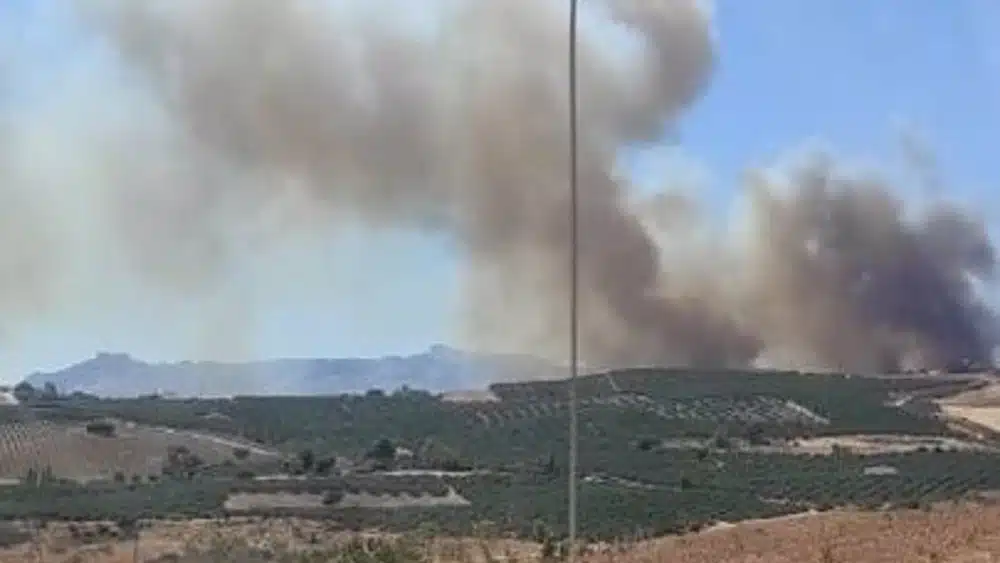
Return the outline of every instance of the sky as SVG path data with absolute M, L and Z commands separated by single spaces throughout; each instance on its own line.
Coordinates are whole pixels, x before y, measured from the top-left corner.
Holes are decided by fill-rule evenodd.
M 639 183 L 655 190 L 664 172 L 692 174 L 712 210 L 724 219 L 744 171 L 811 142 L 863 163 L 899 164 L 905 157 L 901 135 L 919 138 L 932 153 L 949 197 L 979 202 L 995 223 L 1000 217 L 1000 166 L 995 155 L 994 134 L 1000 127 L 1000 8 L 991 0 L 752 0 L 715 0 L 714 11 L 718 40 L 718 66 L 705 96 L 682 118 L 674 138 L 657 146 L 624 148 L 624 161 Z M 261 302 L 244 322 L 254 326 L 252 341 L 230 350 L 231 358 L 372 356 L 420 352 L 431 344 L 453 340 L 450 312 L 456 307 L 456 254 L 447 241 L 420 233 L 355 231 L 334 241 L 307 240 L 237 272 L 241 298 Z M 81 307 L 78 313 L 29 320 L 13 334 L 0 334 L 0 380 L 13 381 L 32 371 L 52 369 L 90 357 L 97 351 L 125 352 L 152 361 L 199 359 L 207 352 L 173 337 L 179 332 L 226 331 L 223 325 L 179 313 L 205 306 L 198 302 L 152 301 L 142 294 L 119 291 Z M 0 2 L 0 64 L 13 69 L 13 87 L 0 91 L 0 104 L 26 111 L 39 100 L 58 93 L 58 83 L 67 72 L 98 72 L 57 0 Z M 308 268 L 302 255 L 330 255 L 330 260 Z

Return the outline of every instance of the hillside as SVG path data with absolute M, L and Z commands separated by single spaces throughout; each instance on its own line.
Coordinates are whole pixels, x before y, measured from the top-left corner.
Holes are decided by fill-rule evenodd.
M 879 514 L 845 511 L 797 516 L 717 526 L 700 532 L 650 540 L 638 538 L 589 546 L 578 560 L 582 563 L 615 561 L 622 563 L 801 563 L 806 562 L 851 563 L 915 562 L 986 563 L 1000 558 L 1000 507 L 969 504 L 942 505 L 923 511 L 903 510 Z M 381 561 L 460 563 L 487 563 L 499 561 L 554 561 L 543 556 L 544 545 L 528 541 L 471 538 L 447 539 L 417 535 L 399 538 L 369 533 L 361 544 L 329 522 L 279 518 L 267 520 L 232 519 L 225 522 L 197 520 L 188 522 L 158 521 L 142 530 L 138 547 L 112 526 L 80 524 L 50 525 L 34 545 L 24 544 L 0 549 L 0 558 L 6 562 L 26 563 L 39 561 L 36 545 L 43 546 L 45 561 L 106 563 L 131 562 L 137 551 L 144 561 L 199 563 L 207 561 L 368 561 L 374 559 L 355 557 L 359 546 L 374 547 L 385 555 Z M 26 533 L 16 535 L 8 532 L 14 542 L 30 536 Z M 272 557 L 249 557 L 253 553 L 266 553 Z
M 281 359 L 240 363 L 204 362 L 148 363 L 124 354 L 99 353 L 95 357 L 54 372 L 32 374 L 24 380 L 39 389 L 48 381 L 64 393 L 80 392 L 107 397 L 132 397 L 156 393 L 181 396 L 282 395 L 303 395 L 360 392 L 373 388 L 392 389 L 404 385 L 437 391 L 480 387 L 484 381 L 549 377 L 559 374 L 551 366 L 528 357 L 476 354 L 442 346 L 434 346 L 425 352 L 403 357 L 320 359 Z
M 8 455 L 0 448 L 0 470 L 5 459 L 20 459 L 28 443 L 38 464 L 52 470 L 54 481 L 42 487 L 0 487 L 0 518 L 203 517 L 243 514 L 320 517 L 346 529 L 410 530 L 427 525 L 447 534 L 468 534 L 481 522 L 523 537 L 534 537 L 540 524 L 559 535 L 565 527 L 568 386 L 565 380 L 492 384 L 487 401 L 462 400 L 413 389 L 319 396 L 240 396 L 222 399 L 104 399 L 82 395 L 31 398 L 10 410 Z M 914 507 L 1000 488 L 1000 439 L 948 417 L 938 402 L 989 386 L 984 376 L 874 378 L 832 374 L 640 369 L 587 376 L 580 379 L 580 527 L 586 538 L 614 538 L 640 531 L 655 535 L 701 528 L 719 521 L 733 521 L 844 507 L 878 510 L 888 507 Z M 161 476 L 151 464 L 180 445 L 200 459 Z M 81 485 L 62 480 L 111 472 L 150 472 L 136 483 L 103 482 Z M 80 436 L 81 425 L 116 420 L 114 437 Z M 236 441 L 279 454 L 235 456 Z M 7 461 L 12 475 L 25 468 Z

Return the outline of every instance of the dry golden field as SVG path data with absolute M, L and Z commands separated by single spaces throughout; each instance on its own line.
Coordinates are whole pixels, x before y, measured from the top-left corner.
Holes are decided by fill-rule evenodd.
M 693 563 L 780 562 L 785 563 L 962 562 L 966 563 L 1000 561 L 1000 506 L 965 505 L 945 505 L 926 511 L 903 511 L 880 513 L 836 512 L 720 526 L 699 533 L 638 543 L 591 546 L 580 562 L 636 563 L 659 562 Z M 242 521 L 229 523 L 204 521 L 156 524 L 143 532 L 138 552 L 140 561 L 175 561 L 192 563 L 206 561 L 321 561 L 337 559 L 304 559 L 293 555 L 332 549 L 349 539 L 331 524 L 285 519 L 259 522 Z M 121 563 L 133 561 L 136 552 L 131 541 L 99 542 L 86 546 L 68 536 L 66 527 L 53 527 L 44 533 L 38 545 L 26 545 L 0 552 L 0 562 L 32 562 L 42 560 L 57 563 Z M 542 560 L 538 545 L 505 540 L 449 540 L 424 538 L 408 545 L 430 552 L 426 560 L 458 563 L 529 562 Z M 285 557 L 263 558 L 250 555 L 253 546 Z
M 965 420 L 974 424 L 988 429 L 994 432 L 1000 432 L 1000 385 L 994 383 L 984 388 L 961 393 L 938 401 L 940 407 L 945 415 L 954 419 Z

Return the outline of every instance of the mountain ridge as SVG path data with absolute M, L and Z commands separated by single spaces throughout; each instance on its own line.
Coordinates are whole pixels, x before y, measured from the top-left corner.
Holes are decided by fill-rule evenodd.
M 528 356 L 493 354 L 470 352 L 438 344 L 413 355 L 393 355 L 371 358 L 280 358 L 240 362 L 206 361 L 147 362 L 124 353 L 98 352 L 93 357 L 55 371 L 32 373 L 23 380 L 36 388 L 51 382 L 62 393 L 81 392 L 106 397 L 130 397 L 154 394 L 184 397 L 201 397 L 247 395 L 314 395 L 362 392 L 372 389 L 390 390 L 404 386 L 435 392 L 476 389 L 484 389 L 492 382 L 558 377 L 562 370 L 541 360 Z

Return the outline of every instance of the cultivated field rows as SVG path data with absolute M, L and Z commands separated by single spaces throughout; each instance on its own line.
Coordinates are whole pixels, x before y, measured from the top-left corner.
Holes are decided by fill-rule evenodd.
M 744 399 L 717 398 L 713 397 L 685 400 L 654 400 L 641 395 L 624 394 L 615 396 L 582 399 L 579 403 L 581 409 L 608 407 L 628 411 L 651 413 L 665 420 L 734 422 L 747 424 L 762 423 L 796 423 L 810 425 L 828 425 L 829 420 L 792 401 L 774 397 L 762 396 Z M 528 421 L 542 417 L 563 416 L 570 405 L 564 401 L 524 401 L 513 403 L 506 402 L 475 406 L 475 418 L 487 427 L 499 427 L 511 422 Z
M 129 424 L 119 425 L 115 436 L 105 437 L 88 433 L 85 426 L 36 421 L 0 425 L 0 479 L 21 479 L 31 470 L 42 471 L 49 467 L 57 477 L 83 481 L 111 478 L 123 473 L 126 477 L 156 475 L 162 471 L 168 448 L 172 446 L 183 446 L 208 463 L 220 463 L 232 458 L 237 442 L 201 434 L 146 427 Z M 250 450 L 251 455 L 274 455 L 260 448 Z

